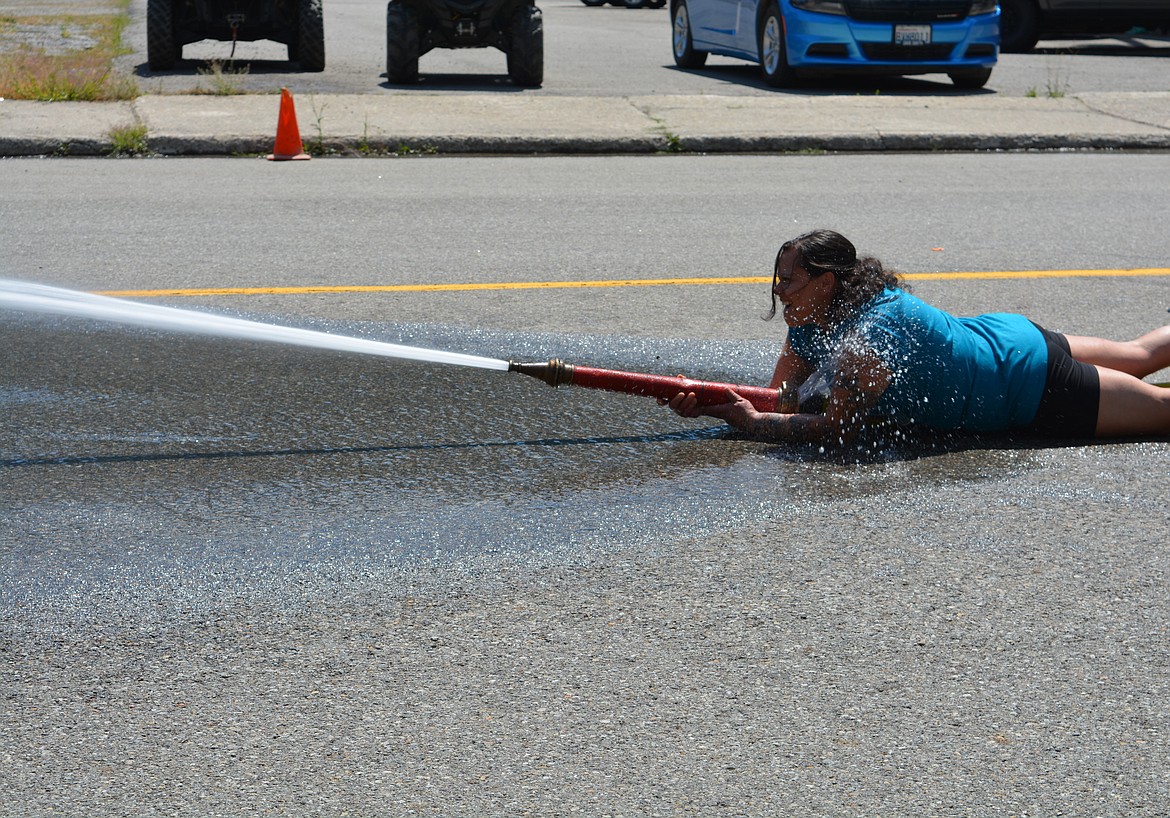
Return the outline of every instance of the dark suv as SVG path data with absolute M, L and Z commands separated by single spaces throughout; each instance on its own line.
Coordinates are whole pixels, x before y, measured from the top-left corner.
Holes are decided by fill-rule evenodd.
M 1018 52 L 1031 50 L 1043 35 L 1099 34 L 1120 33 L 1136 26 L 1157 29 L 1170 27 L 1170 0 L 999 0 L 1001 11 L 1001 50 L 1008 52 Z
M 412 83 L 418 79 L 418 58 L 435 48 L 469 48 L 494 47 L 506 54 L 508 75 L 517 86 L 538 87 L 543 83 L 543 25 L 541 12 L 531 0 L 390 0 L 387 7 L 387 28 L 386 76 L 390 83 Z
M 290 60 L 298 62 L 303 70 L 319 72 L 325 69 L 325 50 L 322 0 L 148 0 L 147 17 L 147 47 L 148 65 L 151 70 L 168 70 L 178 62 L 185 44 L 207 39 L 233 41 L 271 40 L 287 45 Z

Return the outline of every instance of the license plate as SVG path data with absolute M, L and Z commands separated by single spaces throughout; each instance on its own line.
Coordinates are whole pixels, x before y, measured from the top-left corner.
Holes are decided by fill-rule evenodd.
M 931 41 L 931 25 L 894 25 L 894 44 L 900 46 L 914 46 L 929 45 Z

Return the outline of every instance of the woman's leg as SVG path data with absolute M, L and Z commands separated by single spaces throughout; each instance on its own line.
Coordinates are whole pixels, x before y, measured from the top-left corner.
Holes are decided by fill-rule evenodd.
M 1153 331 L 1131 341 L 1117 342 L 1094 337 L 1066 335 L 1072 357 L 1078 361 L 1130 374 L 1139 379 L 1170 365 L 1170 325 Z
M 1114 368 L 1097 365 L 1100 385 L 1099 409 L 1096 430 L 1097 437 L 1111 437 L 1157 435 L 1170 435 L 1170 389 L 1159 387 Z

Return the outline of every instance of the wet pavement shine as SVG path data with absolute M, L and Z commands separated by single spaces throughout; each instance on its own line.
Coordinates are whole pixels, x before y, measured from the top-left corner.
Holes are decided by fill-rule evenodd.
M 1165 440 L 1083 443 L 953 439 L 873 441 L 846 453 L 737 440 L 717 424 L 680 419 L 646 399 L 544 384 L 520 375 L 155 332 L 8 313 L 0 327 L 0 816 L 668 815 L 731 816 L 1163 816 L 1170 801 L 1169 443 Z M 264 183 L 270 164 L 149 163 L 133 195 L 118 180 L 128 167 L 94 163 L 89 184 L 72 160 L 5 166 L 56 191 L 41 205 L 14 182 L 9 274 L 37 274 L 77 289 L 324 280 L 410 282 L 574 279 L 586 268 L 606 278 L 762 268 L 722 240 L 624 193 L 607 209 L 606 181 L 585 164 L 533 161 L 511 177 L 580 197 L 481 207 L 491 218 L 448 248 L 431 236 L 467 219 L 448 205 L 515 166 L 445 160 L 395 164 L 393 186 L 382 187 L 377 163 L 303 163 L 301 182 Z M 386 341 L 500 358 L 548 360 L 755 384 L 771 370 L 780 328 L 757 320 L 763 304 L 753 287 L 529 292 L 529 297 L 318 301 L 316 297 L 172 299 L 175 304 Z M 917 190 L 956 171 L 950 159 L 913 156 L 883 176 L 880 165 L 835 158 L 833 178 L 859 180 L 842 196 L 865 209 L 954 215 L 959 266 L 943 267 L 913 224 L 889 226 L 867 214 L 866 243 L 904 248 L 914 270 L 1159 267 L 1160 164 L 1137 157 L 955 160 L 976 177 L 1011 179 L 1007 194 L 967 189 L 927 209 Z M 920 295 L 961 315 L 992 307 L 1026 312 L 1054 329 L 1134 335 L 1166 319 L 1164 276 L 921 283 Z M 840 201 L 821 201 L 815 166 L 741 162 L 710 165 L 703 191 L 782 176 L 809 222 L 828 220 Z M 704 201 L 728 215 L 727 235 L 775 235 L 775 215 L 731 193 Z M 239 236 L 224 236 L 187 196 L 199 184 L 236 189 Z M 515 252 L 487 239 L 521 216 L 540 225 Z M 264 224 L 304 224 L 301 209 L 327 214 L 276 251 Z M 619 162 L 623 186 L 666 189 L 646 165 Z M 977 212 L 993 213 L 994 247 L 965 236 Z M 601 235 L 639 237 L 560 248 L 587 221 Z M 324 186 L 351 192 L 353 206 L 323 206 Z M 1029 212 L 1055 210 L 1045 247 Z M 1043 177 L 1076 178 L 1080 190 L 1050 194 Z M 482 244 L 484 261 L 465 274 L 456 257 Z M 702 317 L 680 341 L 677 315 Z M 893 180 L 908 180 L 911 194 L 891 195 Z
M 3 668 L 6 814 L 361 814 L 870 815 L 1157 815 L 1166 802 L 1169 753 L 1165 441 L 1072 446 L 942 440 L 888 444 L 843 455 L 736 440 L 721 426 L 683 421 L 642 398 L 547 385 L 513 374 L 25 317 L 3 324 L 0 449 Z M 431 325 L 312 322 L 311 328 L 465 353 L 646 369 L 741 382 L 768 366 L 758 344 L 673 342 L 622 337 L 492 332 Z
M 869 442 L 844 454 L 808 447 L 779 448 L 737 439 L 722 423 L 683 421 L 647 399 L 577 388 L 554 389 L 518 374 L 221 339 L 208 339 L 67 320 L 30 318 L 0 328 L 10 356 L 1 392 L 9 421 L 0 434 L 0 467 L 5 470 L 3 539 L 17 544 L 2 592 L 6 616 L 34 617 L 27 626 L 71 629 L 79 619 L 137 622 L 146 598 L 155 611 L 203 597 L 206 604 L 273 594 L 300 602 L 322 575 L 340 583 L 437 564 L 460 572 L 498 570 L 504 564 L 563 562 L 672 535 L 704 537 L 741 527 L 763 513 L 782 514 L 798 500 L 891 491 L 898 482 L 922 477 L 902 462 L 963 445 L 962 441 Z M 552 356 L 632 370 L 651 360 L 674 372 L 684 357 L 709 380 L 749 382 L 751 370 L 720 371 L 720 360 L 764 370 L 763 345 L 708 343 L 706 350 L 662 341 L 505 334 L 417 326 L 321 325 L 312 329 L 470 354 L 542 361 Z M 1001 469 L 1005 456 L 1017 470 L 1029 457 L 984 451 L 978 457 Z M 982 471 L 963 461 L 966 480 Z
M 0 467 L 5 469 L 6 542 L 20 543 L 14 574 L 25 579 L 6 585 L 7 614 L 32 610 L 71 627 L 67 613 L 74 604 L 87 616 L 112 603 L 106 581 L 114 576 L 125 600 L 191 598 L 208 591 L 231 596 L 279 587 L 294 595 L 324 566 L 330 575 L 394 574 L 421 561 L 477 565 L 489 560 L 540 560 L 602 548 L 667 512 L 661 523 L 700 533 L 718 526 L 719 510 L 703 499 L 722 479 L 702 472 L 729 468 L 755 445 L 726 442 L 719 427 L 695 428 L 643 399 L 576 389 L 559 391 L 517 374 L 219 339 L 205 339 L 56 319 L 31 319 L 3 325 L 8 364 L 2 394 L 9 420 L 0 436 Z M 463 331 L 350 325 L 323 327 L 328 331 L 491 356 L 506 354 L 539 360 L 581 347 L 584 339 L 503 337 Z M 636 348 L 613 350 L 609 357 L 628 369 L 655 344 L 640 340 Z M 652 357 L 672 354 L 668 343 Z M 139 607 L 122 612 L 132 621 Z

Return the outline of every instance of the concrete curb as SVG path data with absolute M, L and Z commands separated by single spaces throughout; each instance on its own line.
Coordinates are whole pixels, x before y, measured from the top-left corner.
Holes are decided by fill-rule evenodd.
M 304 95 L 296 101 L 300 136 L 311 152 L 355 156 L 417 153 L 522 155 L 557 154 L 738 153 L 1089 150 L 1170 150 L 1170 92 L 1160 93 L 1096 93 L 1064 98 L 1015 98 L 992 95 L 917 96 L 655 96 L 620 98 L 454 94 Z M 0 156 L 95 156 L 113 153 L 115 132 L 132 127 L 144 129 L 147 152 L 167 156 L 263 155 L 272 151 L 279 104 L 277 95 L 207 96 L 147 95 L 133 101 L 106 103 L 48 103 L 0 100 Z

